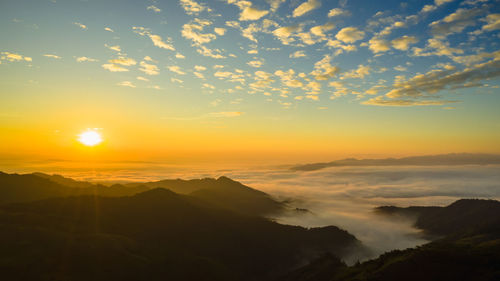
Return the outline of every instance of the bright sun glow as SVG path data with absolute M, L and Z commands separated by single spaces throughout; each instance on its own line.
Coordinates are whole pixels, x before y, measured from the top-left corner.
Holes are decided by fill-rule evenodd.
M 102 142 L 102 138 L 100 134 L 98 132 L 91 130 L 87 130 L 79 135 L 78 141 L 87 146 L 94 146 Z

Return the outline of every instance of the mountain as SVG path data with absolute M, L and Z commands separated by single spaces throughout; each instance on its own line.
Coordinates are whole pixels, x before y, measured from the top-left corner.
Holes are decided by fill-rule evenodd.
M 226 177 L 222 176 L 217 179 L 211 178 L 185 180 L 179 179 L 150 182 L 139 184 L 152 188 L 160 187 L 168 189 L 180 194 L 190 195 L 204 200 L 220 207 L 234 211 L 250 215 L 267 215 L 283 211 L 286 207 L 284 203 L 277 202 L 267 194 L 249 187 L 241 183 Z M 139 185 L 136 183 L 126 184 L 127 187 L 133 187 Z
M 54 198 L 30 202 L 6 204 L 0 206 L 0 274 L 4 280 L 221 280 L 270 280 L 318 256 L 327 253 L 342 257 L 354 250 L 362 247 L 359 241 L 351 234 L 334 226 L 308 229 L 296 226 L 282 225 L 257 216 L 248 216 L 217 207 L 192 196 L 178 194 L 166 189 L 158 188 L 127 197 L 105 197 L 90 195 Z
M 359 159 L 351 158 L 329 162 L 321 163 L 314 163 L 294 166 L 290 170 L 299 171 L 313 171 L 331 167 L 356 166 L 403 166 L 407 165 L 424 166 L 449 165 L 477 165 L 500 164 L 500 155 L 461 153 L 455 153 L 453 154 L 432 155 L 422 156 L 416 156 L 400 158 L 370 159 Z
M 387 281 L 406 280 L 410 281 L 429 280 L 496 281 L 500 279 L 500 202 L 492 200 L 477 200 L 463 199 L 455 202 L 445 207 L 417 207 L 399 208 L 391 206 L 377 207 L 377 212 L 384 215 L 410 217 L 416 220 L 416 226 L 433 235 L 440 235 L 441 238 L 419 247 L 403 250 L 397 250 L 386 253 L 375 259 L 354 265 L 349 267 L 341 262 L 336 256 L 326 255 L 275 280 L 278 281 L 314 280 L 319 281 Z
M 8 174 L 0 172 L 0 203 L 23 202 L 58 197 L 64 197 L 74 195 L 95 195 L 112 197 L 132 195 L 152 189 L 160 187 L 166 188 L 181 194 L 188 194 L 217 206 L 248 215 L 267 215 L 280 212 L 288 208 L 284 203 L 280 203 L 267 194 L 249 187 L 226 177 L 185 180 L 178 179 L 174 180 L 165 180 L 154 182 L 123 184 L 116 184 L 109 186 L 82 181 L 78 181 L 58 175 L 49 175 L 41 173 L 26 174 L 22 175 L 14 174 Z
M 384 206 L 376 208 L 376 212 L 380 214 L 392 216 L 409 216 L 415 219 L 415 227 L 424 230 L 428 235 L 441 236 L 464 234 L 488 230 L 489 228 L 496 227 L 500 229 L 500 202 L 495 200 L 461 199 L 445 207 L 414 207 L 400 208 L 392 206 Z

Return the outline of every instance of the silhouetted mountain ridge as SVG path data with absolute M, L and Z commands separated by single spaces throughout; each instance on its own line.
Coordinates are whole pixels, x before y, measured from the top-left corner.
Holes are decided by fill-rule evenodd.
M 311 171 L 318 170 L 330 167 L 355 166 L 402 166 L 407 165 L 424 166 L 447 165 L 477 165 L 500 164 L 500 155 L 492 154 L 455 153 L 450 154 L 430 155 L 405 157 L 401 158 L 366 159 L 360 159 L 350 158 L 329 162 L 298 165 L 291 168 L 291 170 L 298 171 Z
M 283 211 L 287 208 L 285 204 L 277 201 L 267 194 L 249 187 L 241 183 L 223 176 L 216 179 L 210 178 L 187 180 L 176 179 L 142 183 L 116 184 L 109 186 L 74 180 L 57 175 L 50 175 L 39 173 L 21 175 L 0 173 L 0 203 L 23 202 L 44 199 L 54 197 L 62 197 L 82 195 L 93 195 L 113 197 L 132 195 L 152 189 L 162 187 L 180 194 L 188 194 L 222 208 L 249 215 L 267 215 Z

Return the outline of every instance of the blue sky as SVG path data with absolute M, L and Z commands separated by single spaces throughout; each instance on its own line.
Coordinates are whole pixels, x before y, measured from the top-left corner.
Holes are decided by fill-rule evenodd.
M 442 128 L 450 128 L 448 138 L 481 132 L 482 138 L 497 138 L 500 73 L 500 1 L 469 0 L 400 1 L 253 0 L 249 1 L 227 0 L 208 1 L 194 0 L 165 1 L 3 1 L 0 13 L 0 63 L 3 123 L 23 124 L 4 116 L 25 115 L 33 119 L 33 103 L 48 105 L 47 112 L 40 108 L 40 116 L 59 118 L 48 111 L 54 106 L 69 107 L 75 104 L 106 108 L 114 106 L 135 114 L 169 122 L 198 122 L 218 128 L 230 127 L 236 132 L 248 127 L 248 133 L 269 120 L 280 119 L 285 131 L 298 130 L 305 134 L 311 133 L 318 142 L 323 131 L 338 131 L 372 130 L 392 134 L 411 123 L 418 128 L 438 120 L 433 129 L 422 129 L 425 134 L 447 133 Z M 482 122 L 487 126 L 479 128 L 474 124 Z M 344 120 L 332 125 L 330 120 Z M 220 121 L 238 118 L 242 121 Z M 459 112 L 450 116 L 447 111 Z

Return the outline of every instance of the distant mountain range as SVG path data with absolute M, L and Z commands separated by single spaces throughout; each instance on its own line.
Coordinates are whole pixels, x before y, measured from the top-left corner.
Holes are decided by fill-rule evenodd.
M 500 202 L 492 200 L 459 200 L 446 207 L 415 207 L 401 208 L 390 206 L 376 208 L 377 213 L 388 216 L 409 217 L 416 220 L 415 226 L 423 230 L 428 235 L 441 238 L 422 246 L 404 250 L 396 250 L 386 253 L 375 259 L 351 266 L 347 266 L 336 257 L 329 254 L 315 260 L 309 264 L 293 271 L 276 280 L 281 281 L 357 281 L 361 280 L 372 281 L 418 281 L 425 280 L 432 281 L 451 280 L 474 281 L 493 281 L 500 280 Z
M 37 174 L 19 175 L 1 173 L 0 179 L 0 275 L 3 280 L 135 280 L 270 280 L 322 254 L 329 253 L 342 258 L 356 250 L 366 250 L 356 238 L 346 231 L 334 226 L 308 229 L 296 226 L 282 225 L 257 215 L 269 211 L 273 205 L 276 210 L 284 207 L 266 194 L 225 177 L 190 181 L 177 180 L 143 184 L 105 187 L 74 181 L 62 177 Z M 151 187 L 164 184 L 192 195 L 180 194 L 161 187 Z M 132 193 L 143 188 L 148 190 L 133 195 L 121 196 L 124 192 Z M 112 196 L 119 187 L 125 191 L 117 191 L 118 196 Z M 258 214 L 249 214 L 253 209 Z
M 457 153 L 459 154 L 448 154 L 436 155 L 418 156 L 399 158 L 369 159 L 360 159 L 350 158 L 322 163 L 314 163 L 294 166 L 290 170 L 299 171 L 313 171 L 331 167 L 354 166 L 401 166 L 412 165 L 417 166 L 452 165 L 477 165 L 500 164 L 500 155 L 488 154 Z

